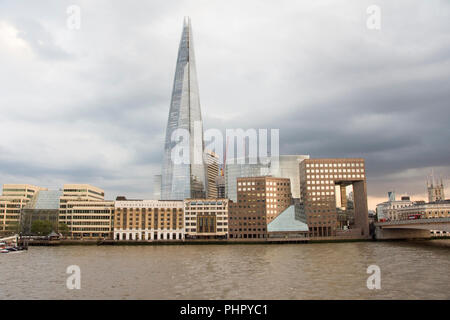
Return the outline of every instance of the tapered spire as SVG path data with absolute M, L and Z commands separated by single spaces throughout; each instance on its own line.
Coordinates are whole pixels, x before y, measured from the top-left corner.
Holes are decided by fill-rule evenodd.
M 168 120 L 166 132 L 164 155 L 162 171 L 161 196 L 162 200 L 182 200 L 186 198 L 199 197 L 204 196 L 205 188 L 205 171 L 203 163 L 203 152 L 204 148 L 203 137 L 203 129 L 196 69 L 191 22 L 189 17 L 184 17 L 183 29 L 179 47 Z M 184 129 L 189 134 L 188 161 L 184 161 L 180 163 L 173 158 L 174 155 L 173 151 L 178 142 L 173 140 L 173 135 L 179 133 L 178 129 Z M 180 153 L 174 153 L 177 157 Z

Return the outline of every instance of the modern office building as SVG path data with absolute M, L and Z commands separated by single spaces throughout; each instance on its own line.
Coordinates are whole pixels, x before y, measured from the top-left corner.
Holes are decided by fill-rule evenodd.
M 115 201 L 114 240 L 139 240 L 143 241 L 164 240 L 184 240 L 184 201 L 144 200 L 127 200 L 123 199 Z
M 211 151 L 206 151 L 204 155 L 204 160 L 206 171 L 206 198 L 218 198 L 218 187 L 216 181 L 219 176 L 219 158 L 217 154 Z
M 54 231 L 58 231 L 59 212 L 60 198 L 63 194 L 63 192 L 59 190 L 38 190 L 35 194 L 31 200 L 27 203 L 21 211 L 20 225 L 22 234 L 31 234 L 33 222 L 38 220 L 49 221 L 52 225 Z
M 271 162 L 265 163 L 261 162 L 257 159 L 246 158 L 244 159 L 228 159 L 225 165 L 225 186 L 226 198 L 227 198 L 235 202 L 237 201 L 237 179 L 243 177 L 256 177 L 267 176 L 271 175 Z
M 206 193 L 205 169 L 203 161 L 204 142 L 203 137 L 203 129 L 197 78 L 192 31 L 190 19 L 186 18 L 184 22 L 182 35 L 179 48 L 169 115 L 167 125 L 163 157 L 161 187 L 161 200 L 183 200 L 187 198 L 204 198 Z M 180 152 L 174 152 L 174 148 L 179 147 L 171 135 L 179 133 L 180 129 L 189 134 L 187 143 L 188 157 L 172 158 L 175 154 L 180 156 Z
M 309 155 L 280 155 L 275 163 L 274 159 L 269 158 L 266 162 L 261 162 L 257 159 L 246 158 L 244 159 L 235 159 L 230 163 L 226 163 L 225 176 L 225 184 L 226 196 L 233 201 L 237 200 L 236 180 L 240 177 L 247 177 L 270 176 L 284 178 L 289 178 L 291 181 L 291 192 L 293 198 L 301 198 L 300 187 L 300 181 L 302 178 L 300 172 L 299 165 L 304 159 L 309 159 Z
M 60 198 L 60 205 L 59 222 L 67 225 L 70 231 L 70 236 L 75 239 L 109 239 L 113 237 L 114 201 L 110 201 L 104 200 L 104 190 L 87 184 L 65 184 L 63 188 L 63 194 Z
M 271 171 L 271 175 L 276 177 L 287 178 L 291 179 L 291 187 L 292 197 L 297 199 L 301 199 L 300 188 L 300 181 L 302 178 L 300 174 L 300 167 L 299 165 L 303 160 L 311 158 L 309 155 L 279 155 L 279 161 L 278 168 L 272 167 Z
M 354 207 L 354 224 L 352 227 L 354 234 L 363 238 L 369 236 L 368 213 L 366 183 L 366 177 L 364 159 L 358 158 L 353 158 L 347 159 L 306 159 L 300 163 L 300 175 L 305 178 L 301 181 L 301 196 L 302 200 L 301 213 L 298 217 L 309 226 L 311 237 L 319 237 L 336 236 L 338 229 L 338 223 L 336 207 L 344 207 L 347 202 L 345 190 L 347 186 L 351 185 L 353 189 Z M 340 200 L 338 205 L 336 200 L 338 192 Z
M 228 199 L 188 199 L 184 201 L 184 217 L 185 239 L 226 239 L 228 235 L 228 207 L 229 203 Z
M 64 184 L 63 189 L 63 194 L 61 198 L 61 203 L 68 201 L 78 201 L 76 200 L 85 201 L 93 201 L 104 200 L 104 191 L 100 188 L 87 184 Z
M 246 177 L 237 179 L 237 203 L 229 203 L 229 239 L 258 239 L 267 238 L 267 225 L 292 204 L 292 197 L 291 192 L 290 179 L 284 178 L 278 178 L 267 176 L 261 177 Z
M 218 194 L 218 198 L 222 199 L 226 197 L 226 191 L 225 180 L 225 176 L 221 175 L 216 178 L 216 186 Z
M 39 190 L 47 190 L 44 188 L 28 184 L 4 184 L 3 187 L 2 194 L 0 197 L 0 234 L 17 233 L 20 228 L 20 218 L 22 209 L 35 195 Z

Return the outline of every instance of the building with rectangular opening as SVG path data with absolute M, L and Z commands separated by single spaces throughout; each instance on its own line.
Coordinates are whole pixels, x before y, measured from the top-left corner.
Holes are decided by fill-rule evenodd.
M 335 236 L 339 233 L 336 207 L 346 206 L 345 188 L 350 185 L 353 185 L 354 217 L 354 228 L 353 232 L 355 236 L 364 237 L 369 237 L 369 232 L 366 181 L 366 176 L 364 159 L 360 158 L 336 158 L 334 159 L 306 159 L 300 163 L 300 173 L 303 178 L 301 182 L 301 194 L 302 200 L 301 209 L 297 217 L 308 225 L 311 237 L 324 237 Z M 340 193 L 341 204 L 336 204 L 336 192 Z

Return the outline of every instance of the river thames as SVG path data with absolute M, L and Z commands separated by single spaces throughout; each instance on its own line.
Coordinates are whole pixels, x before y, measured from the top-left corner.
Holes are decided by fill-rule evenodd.
M 119 246 L 82 246 L 30 247 L 28 252 L 0 254 L 0 299 L 393 299 L 450 299 L 450 239 L 427 241 L 330 243 L 269 245 L 215 245 Z M 81 271 L 81 289 L 69 290 L 66 285 L 67 277 L 66 270 L 69 265 L 78 265 Z M 367 269 L 369 265 L 378 265 L 381 271 L 381 289 L 368 290 L 367 285 Z

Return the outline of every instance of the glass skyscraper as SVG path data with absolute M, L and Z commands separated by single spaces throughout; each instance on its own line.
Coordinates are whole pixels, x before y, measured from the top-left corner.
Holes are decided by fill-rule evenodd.
M 205 168 L 203 162 L 203 152 L 204 148 L 203 135 L 203 130 L 198 86 L 191 23 L 189 18 L 185 18 L 179 48 L 169 114 L 166 133 L 162 168 L 161 187 L 161 200 L 182 200 L 186 198 L 197 198 L 205 196 Z M 188 142 L 189 150 L 189 161 L 181 163 L 175 162 L 173 151 L 178 142 L 174 141 L 172 135 L 176 129 L 183 129 L 189 132 Z

